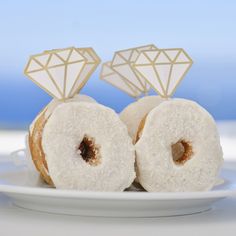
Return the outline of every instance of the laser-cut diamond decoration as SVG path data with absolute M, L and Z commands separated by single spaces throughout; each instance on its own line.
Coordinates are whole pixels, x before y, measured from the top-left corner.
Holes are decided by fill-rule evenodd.
M 93 49 L 94 48 L 77 48 L 77 49 L 80 53 L 82 55 L 86 58 L 87 61 L 79 78 L 76 82 L 74 86 L 71 91 L 70 96 L 72 96 L 80 91 L 84 85 L 85 85 L 88 80 L 93 72 L 95 71 L 100 62 L 100 59 L 96 53 Z
M 35 83 L 49 94 L 54 97 L 61 100 L 72 97 L 82 89 L 91 74 L 96 68 L 100 62 L 100 60 L 92 48 L 77 48 L 71 47 L 64 49 L 58 49 L 46 51 L 42 53 L 31 56 L 27 65 L 24 71 L 25 75 L 31 79 Z
M 136 71 L 140 73 L 157 92 L 157 93 L 163 97 L 168 97 L 172 96 L 176 89 L 179 84 L 187 72 L 190 68 L 193 62 L 191 58 L 188 55 L 183 49 L 176 48 L 174 49 L 161 49 L 146 51 L 142 52 L 137 59 L 133 65 Z
M 139 72 L 133 68 L 133 64 L 136 60 L 141 52 L 142 52 L 146 50 L 155 50 L 157 49 L 153 44 L 149 45 L 118 51 L 115 53 L 113 58 L 111 64 L 112 69 L 115 71 L 120 75 L 127 81 L 143 93 L 147 93 L 147 92 L 150 88 L 150 86 Z
M 100 79 L 105 81 L 124 92 L 131 96 L 135 98 L 139 97 L 141 95 L 141 91 L 139 90 L 135 87 L 128 81 L 119 74 L 113 70 L 111 66 L 111 62 L 107 62 L 103 64 L 102 67 L 100 75 Z

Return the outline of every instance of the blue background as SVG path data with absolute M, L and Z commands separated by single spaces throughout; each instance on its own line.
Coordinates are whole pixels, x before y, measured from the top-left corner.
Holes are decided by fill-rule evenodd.
M 223 120 L 236 119 L 236 98 L 235 94 L 236 82 L 236 1 L 153 1 L 149 0 L 141 1 L 127 1 L 123 0 L 115 1 L 54 1 L 23 1 L 5 1 L 0 2 L 0 127 L 8 128 L 23 127 L 30 123 L 42 107 L 52 99 L 23 75 L 23 70 L 30 55 L 41 52 L 46 49 L 60 48 L 72 46 L 81 47 L 92 46 L 96 51 L 103 61 L 111 60 L 114 51 L 127 48 L 153 43 L 159 48 L 176 47 L 183 47 L 194 60 L 194 64 L 175 94 L 175 97 L 182 97 L 195 100 L 209 110 L 217 120 Z M 98 79 L 99 67 L 84 88 L 83 92 L 93 97 L 103 104 L 110 106 L 120 112 L 127 104 L 133 101 L 130 97 Z

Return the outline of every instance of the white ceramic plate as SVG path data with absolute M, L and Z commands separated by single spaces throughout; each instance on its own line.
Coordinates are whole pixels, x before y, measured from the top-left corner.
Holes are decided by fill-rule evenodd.
M 224 183 L 215 187 L 212 191 L 204 192 L 167 193 L 128 192 L 87 192 L 60 190 L 49 188 L 39 180 L 38 176 L 27 168 L 23 166 L 16 166 L 11 163 L 1 163 L 0 172 L 0 192 L 10 197 L 13 204 L 19 207 L 40 211 L 55 213 L 75 215 L 92 216 L 130 217 L 146 217 L 171 216 L 198 213 L 210 209 L 213 203 L 236 193 L 236 163 L 226 163 L 220 176 L 224 179 Z

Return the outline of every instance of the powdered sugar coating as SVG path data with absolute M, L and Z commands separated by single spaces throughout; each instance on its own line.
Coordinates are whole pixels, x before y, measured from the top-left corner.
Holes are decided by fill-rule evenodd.
M 58 105 L 48 120 L 43 131 L 42 143 L 46 158 L 50 175 L 56 187 L 62 189 L 75 189 L 87 191 L 122 191 L 131 185 L 135 177 L 134 165 L 135 157 L 135 151 L 125 126 L 120 120 L 117 114 L 111 109 L 101 105 L 92 103 L 85 103 L 72 102 Z M 101 162 L 98 166 L 92 166 L 83 160 L 78 150 L 78 148 L 85 135 L 91 136 L 95 139 L 95 143 L 100 146 Z
M 54 110 L 57 106 L 63 103 L 74 102 L 74 101 L 77 102 L 83 102 L 96 103 L 96 100 L 89 96 L 82 94 L 78 94 L 73 97 L 64 101 L 56 100 L 58 99 L 53 99 L 47 106 L 46 116 L 50 116 Z
M 141 121 L 154 107 L 158 106 L 161 102 L 165 101 L 165 99 L 160 97 L 161 96 L 146 96 L 127 106 L 120 114 L 120 118 L 126 125 L 127 126 L 130 137 L 134 140 L 136 136 L 139 125 Z
M 39 113 L 31 124 L 29 128 L 29 132 L 32 133 L 35 123 L 38 119 L 41 116 L 42 112 L 46 111 L 45 114 L 45 118 L 47 119 L 52 113 L 57 106 L 63 103 L 68 102 L 76 101 L 79 102 L 83 102 L 96 103 L 96 100 L 91 97 L 87 95 L 81 94 L 77 94 L 72 98 L 68 99 L 65 101 L 61 101 L 57 99 L 52 99 L 48 105 Z
M 152 110 L 147 117 L 141 138 L 136 144 L 137 163 L 139 176 L 139 181 L 146 190 L 151 192 L 180 191 L 202 191 L 211 189 L 214 185 L 221 166 L 223 162 L 223 155 L 217 128 L 213 118 L 206 110 L 196 103 L 192 101 L 181 99 L 176 99 L 164 102 Z M 193 151 L 192 158 L 182 165 L 176 165 L 173 160 L 172 156 L 171 145 L 177 142 L 182 139 L 191 143 Z

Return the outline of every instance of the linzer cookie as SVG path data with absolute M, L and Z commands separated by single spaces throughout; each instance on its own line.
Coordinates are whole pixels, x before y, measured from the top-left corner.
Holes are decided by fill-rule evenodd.
M 86 83 L 92 73 L 99 64 L 100 60 L 92 48 L 72 48 L 51 50 L 31 57 L 26 67 L 25 72 L 26 76 L 32 80 L 54 98 L 39 114 L 31 125 L 28 137 L 29 148 L 29 152 L 34 163 L 41 176 L 50 185 L 62 189 L 73 189 L 91 191 L 122 191 L 131 185 L 135 176 L 134 166 L 135 154 L 131 139 L 128 134 L 126 126 L 121 122 L 118 115 L 111 109 L 99 104 L 93 98 L 78 93 Z
M 120 117 L 127 127 L 136 149 L 136 172 L 137 176 L 136 181 L 140 183 L 144 189 L 151 192 L 182 191 L 203 191 L 211 189 L 216 182 L 219 171 L 223 161 L 223 155 L 216 125 L 214 120 L 210 114 L 203 108 L 195 102 L 184 99 L 175 99 L 171 98 L 180 83 L 190 68 L 193 62 L 187 53 L 182 48 L 159 49 L 153 45 L 149 49 L 145 46 L 138 50 L 134 48 L 120 51 L 115 54 L 111 63 L 109 63 L 110 69 L 119 74 L 119 80 L 132 85 L 140 92 L 134 97 L 139 100 L 130 104 L 121 112 Z M 146 96 L 151 88 L 157 92 L 158 96 Z M 114 86 L 113 80 L 117 79 L 111 75 L 112 78 L 104 78 Z M 124 86 L 118 87 L 130 95 L 130 92 L 125 91 Z M 103 74 L 100 79 L 104 79 Z

